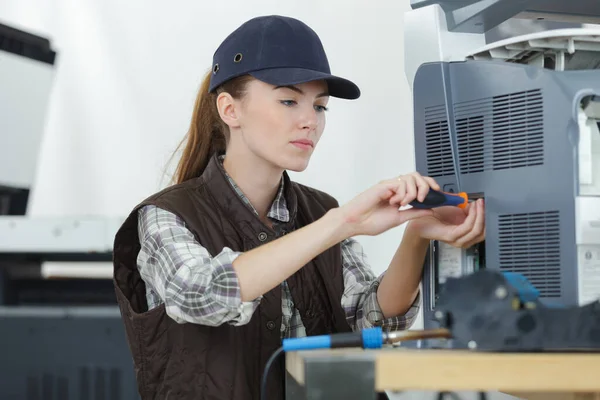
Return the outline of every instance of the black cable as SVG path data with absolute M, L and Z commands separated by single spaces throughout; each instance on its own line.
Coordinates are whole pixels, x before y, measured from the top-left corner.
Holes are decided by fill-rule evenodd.
M 438 392 L 437 396 L 437 400 L 444 400 L 448 396 L 454 400 L 461 400 L 460 398 L 456 393 L 452 392 Z
M 267 383 L 269 371 L 272 365 L 275 361 L 279 355 L 283 353 L 283 347 L 278 348 L 271 356 L 267 362 L 265 367 L 261 382 L 260 396 L 261 400 L 265 400 L 267 399 L 266 395 Z
M 455 400 L 460 400 L 460 398 L 456 393 L 452 392 L 438 392 L 437 395 L 437 400 L 442 400 L 446 399 L 446 396 L 448 396 Z M 478 392 L 478 396 L 479 400 L 487 400 L 487 394 L 484 392 Z

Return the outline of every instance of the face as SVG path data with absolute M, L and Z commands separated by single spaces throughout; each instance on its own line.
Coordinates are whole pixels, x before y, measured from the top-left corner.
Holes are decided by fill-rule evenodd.
M 226 121 L 230 127 L 231 133 L 229 146 L 239 151 L 241 147 L 278 168 L 300 172 L 306 168 L 324 130 L 326 108 L 329 98 L 327 92 L 327 84 L 323 81 L 310 82 L 286 87 L 277 87 L 254 79 L 248 84 L 246 96 L 240 101 L 233 100 L 235 121 Z

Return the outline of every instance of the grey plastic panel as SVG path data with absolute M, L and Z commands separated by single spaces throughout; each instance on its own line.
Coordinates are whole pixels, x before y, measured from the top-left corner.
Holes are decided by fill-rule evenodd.
M 457 32 L 484 33 L 519 14 L 526 15 L 531 18 L 546 18 L 561 21 L 589 23 L 600 23 L 600 2 L 592 0 L 468 0 L 411 0 L 411 7 L 415 9 L 438 3 L 446 13 L 448 29 Z
M 517 64 L 480 61 L 423 64 L 416 74 L 414 88 L 415 155 L 417 169 L 421 174 L 433 176 L 443 188 L 484 194 L 486 205 L 486 222 L 485 263 L 487 268 L 521 272 L 541 291 L 543 299 L 550 304 L 576 304 L 578 300 L 575 225 L 575 198 L 577 194 L 577 147 L 578 128 L 575 110 L 584 95 L 600 94 L 600 71 L 576 71 L 558 72 Z M 453 157 L 447 128 L 442 73 L 444 64 L 448 66 L 446 80 L 451 84 L 451 101 L 456 123 L 455 139 L 458 144 L 458 157 Z M 430 271 L 426 265 L 424 280 L 424 299 L 425 321 L 427 325 L 430 311 Z M 458 187 L 455 169 L 459 171 L 460 188 Z
M 96 312 L 91 308 L 89 315 L 61 317 L 64 310 L 48 308 L 51 312 L 46 315 L 33 316 L 25 313 L 12 315 L 4 313 L 0 316 L 3 338 L 0 350 L 4 361 L 0 365 L 0 399 L 27 399 L 72 400 L 76 399 L 119 400 L 139 400 L 132 358 L 125 336 L 124 326 L 118 314 L 118 310 L 115 306 L 112 313 Z

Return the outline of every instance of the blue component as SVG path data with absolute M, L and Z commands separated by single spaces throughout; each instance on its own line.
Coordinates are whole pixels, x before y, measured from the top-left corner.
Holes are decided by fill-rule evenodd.
M 331 335 L 319 335 L 317 336 L 313 336 L 298 338 L 291 338 L 283 340 L 283 350 L 286 352 L 290 351 L 305 350 L 320 349 L 327 348 L 331 348 Z
M 503 274 L 508 283 L 516 289 L 522 302 L 532 302 L 536 301 L 539 297 L 539 291 L 528 281 L 526 277 L 521 274 L 512 272 L 503 272 Z
M 381 327 L 376 327 L 362 330 L 363 348 L 381 348 L 383 344 L 383 336 Z
M 357 347 L 361 346 L 364 348 L 381 348 L 383 344 L 383 336 L 381 327 L 376 327 L 365 329 L 359 332 L 328 335 L 311 336 L 299 338 L 291 338 L 283 340 L 283 349 L 285 352 L 292 351 L 332 348 L 332 343 L 337 347 Z

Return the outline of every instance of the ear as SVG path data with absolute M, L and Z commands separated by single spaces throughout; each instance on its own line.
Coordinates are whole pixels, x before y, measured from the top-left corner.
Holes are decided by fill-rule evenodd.
M 217 109 L 220 116 L 223 121 L 231 128 L 236 128 L 240 126 L 239 119 L 239 105 L 237 101 L 228 93 L 223 93 L 219 94 L 217 98 Z

